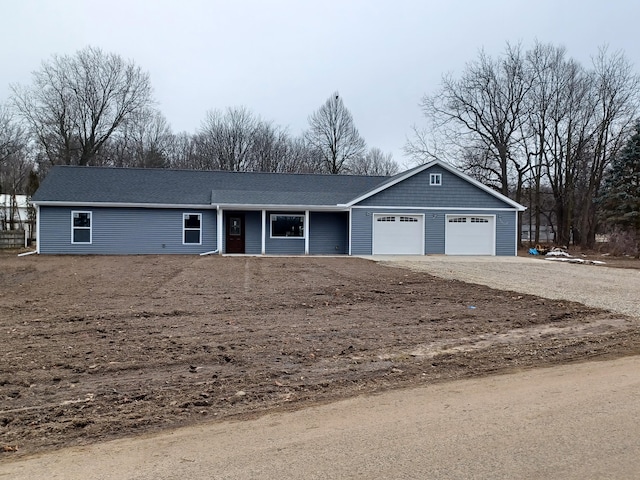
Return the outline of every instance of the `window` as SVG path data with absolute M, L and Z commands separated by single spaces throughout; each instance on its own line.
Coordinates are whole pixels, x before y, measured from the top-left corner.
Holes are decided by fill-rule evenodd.
M 417 217 L 413 217 L 401 216 L 400 218 L 400 222 L 418 222 L 418 218 Z
M 396 218 L 395 216 L 383 216 L 385 217 L 381 217 L 377 218 L 377 221 L 380 222 L 395 222 Z
M 442 175 L 438 173 L 434 174 L 433 172 L 431 175 L 430 173 L 430 185 L 436 185 L 438 186 L 442 184 Z
M 72 244 L 92 244 L 92 224 L 91 220 L 92 216 L 92 212 L 88 211 L 72 211 Z
M 183 213 L 183 244 L 194 244 L 201 245 L 201 214 L 195 213 Z
M 237 237 L 242 235 L 242 218 L 238 217 L 231 217 L 228 219 L 229 223 L 229 235 Z
M 304 238 L 304 215 L 284 215 L 274 214 L 270 216 L 271 226 L 271 237 L 279 237 Z
M 448 220 L 449 223 L 466 223 L 467 219 L 466 217 L 450 217 Z
M 471 217 L 470 219 L 471 223 L 489 223 L 489 221 L 487 218 L 477 217 Z

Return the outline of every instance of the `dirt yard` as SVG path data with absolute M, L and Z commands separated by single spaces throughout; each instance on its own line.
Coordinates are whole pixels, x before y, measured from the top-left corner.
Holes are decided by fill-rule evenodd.
M 512 370 L 640 353 L 640 329 L 634 319 L 565 301 L 551 300 L 459 282 L 352 258 L 269 258 L 173 256 L 99 257 L 17 256 L 0 254 L 0 459 L 124 436 L 224 418 L 244 418 L 270 410 L 292 409 L 355 395 Z

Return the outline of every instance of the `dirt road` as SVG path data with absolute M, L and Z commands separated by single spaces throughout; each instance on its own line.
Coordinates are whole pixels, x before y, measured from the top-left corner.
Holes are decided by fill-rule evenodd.
M 302 478 L 309 479 L 386 478 L 493 479 L 638 479 L 640 467 L 640 356 L 609 361 L 584 363 L 448 383 L 360 397 L 289 413 L 271 414 L 246 422 L 226 422 L 187 428 L 147 437 L 119 440 L 87 447 L 77 447 L 0 465 L 0 479 L 138 479 L 245 479 Z

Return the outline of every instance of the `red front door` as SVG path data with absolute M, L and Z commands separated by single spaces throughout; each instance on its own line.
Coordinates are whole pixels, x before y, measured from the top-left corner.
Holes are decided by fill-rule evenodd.
M 228 214 L 226 220 L 226 253 L 230 253 L 245 254 L 244 214 Z

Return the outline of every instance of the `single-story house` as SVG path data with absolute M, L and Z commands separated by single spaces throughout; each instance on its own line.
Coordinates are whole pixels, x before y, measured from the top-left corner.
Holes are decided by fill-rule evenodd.
M 38 254 L 196 254 L 205 253 L 242 254 L 381 255 L 385 254 L 516 255 L 518 238 L 517 215 L 526 208 L 443 162 L 433 161 L 391 177 L 213 171 L 57 166 L 51 170 L 31 200 L 37 208 Z

